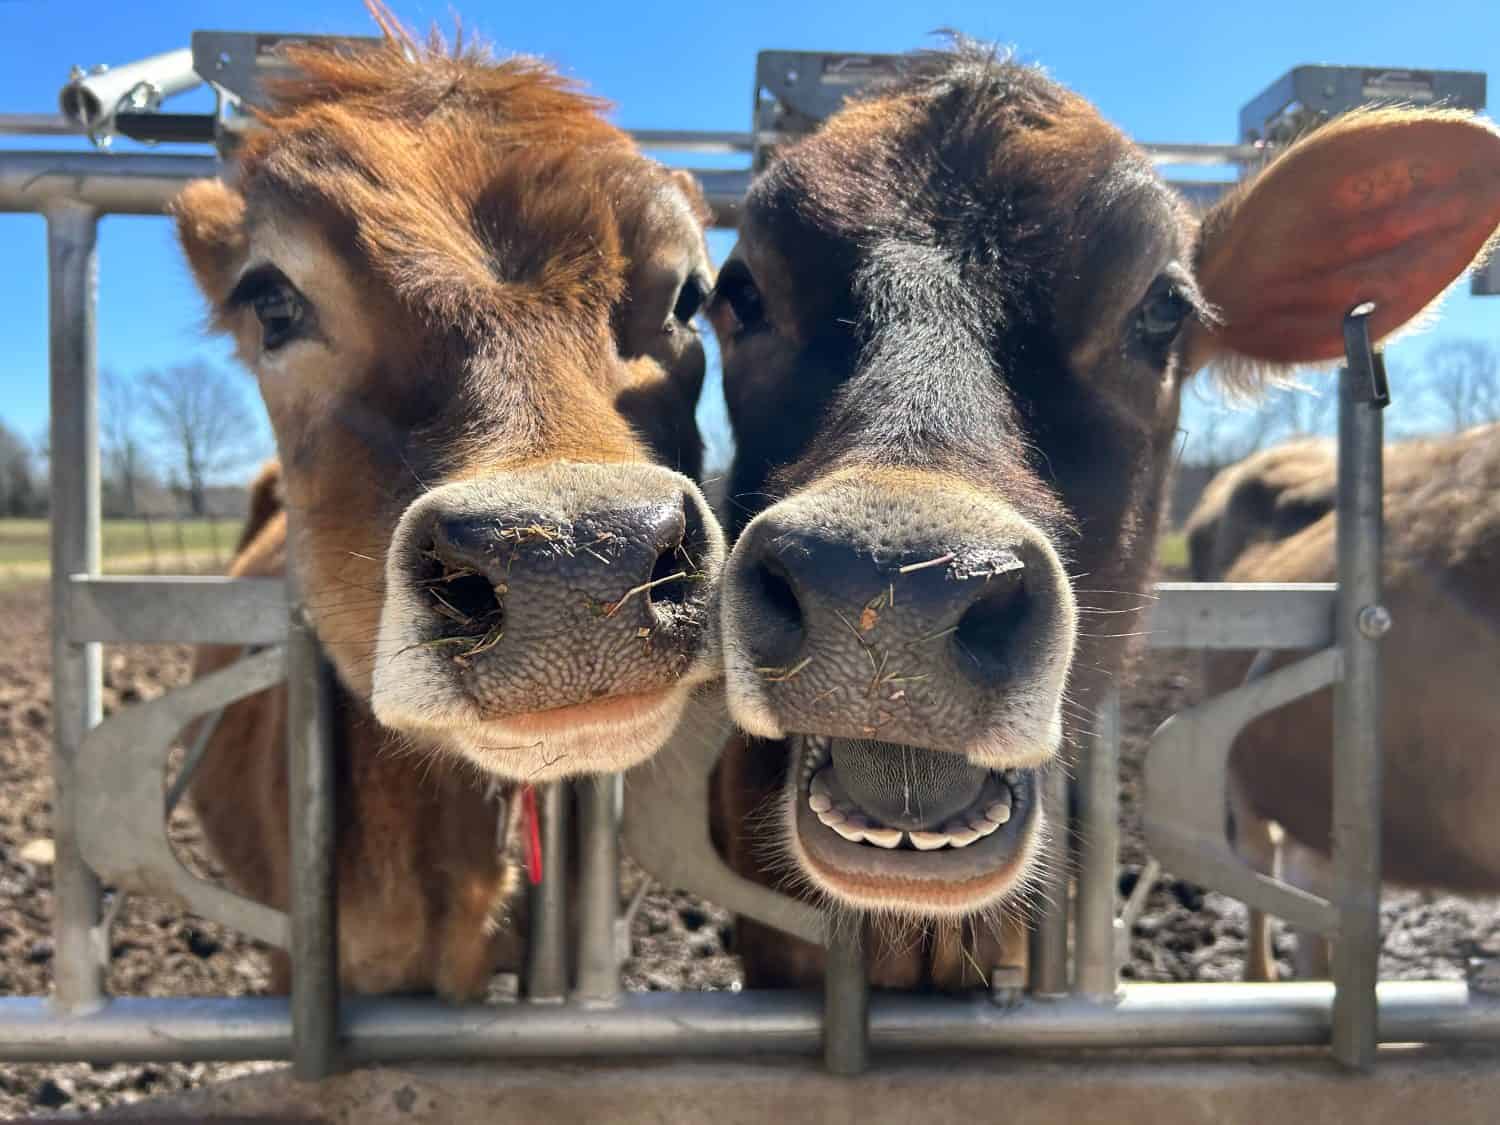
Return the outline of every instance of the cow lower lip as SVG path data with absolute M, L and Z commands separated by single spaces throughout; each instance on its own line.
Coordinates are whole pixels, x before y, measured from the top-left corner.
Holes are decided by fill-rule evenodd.
M 946 885 L 982 881 L 998 875 L 1022 861 L 1037 824 L 1040 806 L 1034 770 L 992 771 L 972 805 L 948 824 L 932 831 L 898 829 L 873 820 L 866 812 L 842 800 L 828 760 L 831 740 L 799 736 L 790 742 L 797 761 L 792 794 L 795 830 L 807 858 L 821 867 L 857 878 L 899 881 L 910 889 L 912 884 Z M 847 813 L 838 824 L 827 823 L 836 811 Z M 988 828 L 970 827 L 983 818 Z M 992 808 L 997 815 L 985 817 Z

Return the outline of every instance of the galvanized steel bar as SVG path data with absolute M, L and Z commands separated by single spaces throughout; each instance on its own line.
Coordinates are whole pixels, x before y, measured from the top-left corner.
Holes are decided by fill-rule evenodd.
M 870 1033 L 869 1020 L 870 996 L 861 923 L 846 920 L 831 929 L 825 958 L 824 1003 L 822 1026 L 823 1057 L 826 1069 L 834 1075 L 853 1076 L 863 1073 L 868 1065 Z
M 101 720 L 102 663 L 99 644 L 82 643 L 69 632 L 68 578 L 73 574 L 97 574 L 100 568 L 100 476 L 98 438 L 96 328 L 97 281 L 97 211 L 77 204 L 56 204 L 46 211 L 49 281 L 51 592 L 52 615 L 53 771 L 52 833 L 57 851 L 53 869 L 53 998 L 59 1010 L 70 1014 L 89 1010 L 103 1001 L 103 941 L 96 942 L 95 927 L 100 926 L 100 885 L 78 851 L 75 764 L 85 733 Z
M 1115 904 L 1118 873 L 1119 827 L 1120 698 L 1117 690 L 1110 690 L 1095 712 L 1095 728 L 1079 778 L 1080 813 L 1078 832 L 1079 873 L 1075 944 L 1076 961 L 1074 991 L 1097 1001 L 1112 998 L 1118 989 L 1115 955 L 1118 925 Z
M 821 1001 L 815 993 L 791 991 L 628 994 L 615 1007 L 492 1005 L 456 1007 L 431 998 L 355 998 L 344 1004 L 345 1058 L 353 1065 L 417 1060 L 474 1061 L 515 1057 L 722 1056 L 817 1053 L 821 1047 Z M 1115 1003 L 1099 1003 L 1073 996 L 1000 1007 L 982 995 L 954 997 L 879 992 L 870 1000 L 870 1044 L 873 1052 L 963 1052 L 1007 1049 L 1243 1047 L 1317 1046 L 1329 1043 L 1334 989 L 1328 981 L 1261 984 L 1125 984 Z M 17 1061 L 180 1061 L 287 1059 L 292 1050 L 290 1008 L 285 998 L 117 998 L 94 1014 L 59 1018 L 42 998 L 0 998 L 0 1058 Z M 1384 1043 L 1500 1043 L 1500 1001 L 1459 981 L 1385 982 L 1379 986 L 1379 1040 Z
M 537 788 L 537 808 L 541 818 L 540 834 L 543 871 L 540 883 L 532 887 L 527 970 L 527 997 L 534 1003 L 560 1003 L 567 997 L 569 982 L 569 969 L 567 943 L 567 826 L 569 806 L 566 783 L 554 782 Z
M 153 643 L 170 641 L 179 643 L 268 645 L 285 641 L 288 628 L 286 584 L 280 579 L 209 576 L 183 577 L 151 577 L 73 577 L 68 583 L 69 617 L 74 638 L 107 643 Z
M 298 1079 L 313 1080 L 329 1075 L 337 1065 L 339 980 L 337 925 L 335 791 L 333 715 L 333 678 L 303 607 L 293 605 L 287 643 L 289 805 L 291 828 L 291 939 L 294 1069 Z
M 1349 362 L 1340 372 L 1338 483 L 1337 568 L 1340 590 L 1336 626 L 1345 674 L 1334 687 L 1333 834 L 1334 903 L 1341 917 L 1335 941 L 1333 975 L 1337 987 L 1333 1021 L 1333 1053 L 1346 1066 L 1363 1069 L 1373 1064 L 1378 1038 L 1376 996 L 1380 942 L 1381 696 L 1379 639 L 1388 623 L 1381 602 L 1383 515 L 1383 418 L 1376 388 L 1378 359 L 1372 351 L 1365 319 L 1374 306 L 1361 306 L 1345 320 L 1345 336 Z
M 51 204 L 69 200 L 108 213 L 131 214 L 160 214 L 189 180 L 219 175 L 220 163 L 212 156 L 21 151 L 0 153 L 0 212 L 42 212 Z
M 1045 835 L 1039 858 L 1039 904 L 1034 916 L 1035 926 L 1030 937 L 1029 991 L 1039 995 L 1056 996 L 1069 990 L 1068 952 L 1069 898 L 1072 866 L 1069 815 L 1069 781 L 1067 769 L 1062 762 L 1058 762 L 1042 773 L 1039 785 L 1045 824 Z
M 1154 589 L 1157 600 L 1152 607 L 1148 629 L 1148 644 L 1154 648 L 1181 648 L 1207 650 L 1297 650 L 1322 648 L 1334 643 L 1334 612 L 1338 586 L 1332 583 L 1159 583 Z
M 0 135 L 23 136 L 81 135 L 87 133 L 84 128 L 59 113 L 16 113 L 12 114 L 0 114 Z
M 586 777 L 575 784 L 579 811 L 581 848 L 578 899 L 578 962 L 575 998 L 589 1005 L 605 1005 L 615 1003 L 620 993 L 620 964 L 615 928 L 619 912 L 619 858 L 618 805 L 620 778 L 616 775 Z

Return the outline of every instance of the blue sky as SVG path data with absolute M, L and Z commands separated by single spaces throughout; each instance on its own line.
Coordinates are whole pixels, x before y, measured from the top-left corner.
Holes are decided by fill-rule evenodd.
M 632 128 L 747 129 L 755 52 L 767 48 L 899 51 L 930 44 L 932 30 L 945 27 L 1008 44 L 1093 100 L 1108 117 L 1143 142 L 1231 142 L 1240 106 L 1294 64 L 1315 62 L 1480 70 L 1500 81 L 1500 3 L 1495 0 L 1288 4 L 1197 4 L 1140 0 L 1060 4 L 876 0 L 815 4 L 765 0 L 754 4 L 450 3 L 396 2 L 396 14 L 410 25 L 450 24 L 453 12 L 501 48 L 543 55 L 617 104 L 617 121 Z M 372 25 L 354 0 L 259 0 L 254 4 L 158 2 L 147 8 L 113 3 L 0 0 L 0 112 L 50 111 L 71 64 L 121 63 L 186 44 L 193 28 L 368 34 Z M 229 363 L 227 349 L 200 331 L 201 307 L 163 219 L 116 217 L 103 221 L 100 246 L 99 356 L 101 364 L 129 372 L 201 356 Z M 47 326 L 43 222 L 32 216 L 0 215 L 0 329 L 9 345 L 0 370 L 0 419 L 32 438 L 46 425 Z M 1413 368 L 1435 340 L 1463 335 L 1500 342 L 1500 297 L 1471 298 L 1466 285 L 1447 301 L 1439 328 L 1393 346 L 1390 358 L 1395 371 Z M 716 384 L 706 394 L 702 417 L 712 431 L 723 427 Z M 59 140 L 0 138 L 0 147 L 55 147 Z M 202 92 L 170 104 L 190 109 L 205 104 Z M 732 240 L 721 234 L 712 247 L 721 258 Z

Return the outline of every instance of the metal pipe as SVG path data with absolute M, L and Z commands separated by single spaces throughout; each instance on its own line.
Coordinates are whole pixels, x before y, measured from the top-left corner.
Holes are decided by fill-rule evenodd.
M 816 1054 L 821 1048 L 821 1003 L 817 994 L 798 990 L 730 993 L 628 993 L 613 1007 L 498 1005 L 456 1007 L 430 998 L 354 998 L 344 1005 L 345 1056 L 350 1063 L 480 1060 L 514 1057 L 580 1057 L 662 1055 Z M 944 997 L 879 992 L 870 999 L 871 1047 L 875 1052 L 1090 1048 L 1277 1047 L 1328 1044 L 1334 991 L 1330 982 L 1274 983 L 1125 984 L 1115 1003 L 1101 1004 L 1074 995 L 1001 1007 L 982 995 Z M 59 1018 L 40 997 L 0 998 L 0 1058 L 13 1061 L 179 1061 L 287 1059 L 292 1049 L 289 1003 L 283 998 L 118 998 L 91 1015 Z M 1382 1043 L 1500 1042 L 1500 1000 L 1455 981 L 1389 982 L 1379 985 L 1379 1038 Z
M 41 212 L 62 201 L 71 200 L 103 212 L 125 214 L 160 214 L 190 180 L 217 176 L 221 167 L 215 157 L 132 153 L 115 155 L 93 152 L 16 152 L 0 152 L 0 212 Z
M 335 790 L 332 675 L 303 606 L 293 604 L 287 643 L 287 683 L 289 778 L 288 793 L 291 834 L 291 939 L 294 1072 L 300 1080 L 316 1080 L 333 1072 L 337 1062 L 339 981 L 337 927 Z
M 1110 689 L 1095 712 L 1095 731 L 1079 777 L 1080 795 L 1078 904 L 1075 931 L 1076 970 L 1074 992 L 1099 1001 L 1112 998 L 1118 989 L 1115 955 L 1120 925 L 1115 910 L 1119 841 L 1119 792 L 1120 702 L 1118 690 Z
M 620 965 L 616 936 L 616 923 L 619 912 L 619 890 L 618 801 L 620 778 L 616 775 L 586 777 L 575 784 L 579 810 L 581 847 L 578 898 L 578 962 L 575 998 L 588 1005 L 609 1005 L 617 1001 L 620 993 Z
M 557 782 L 538 787 L 537 809 L 541 818 L 540 834 L 543 871 L 540 882 L 532 888 L 527 969 L 527 997 L 534 1003 L 561 1003 L 568 993 L 567 918 L 567 835 L 568 806 L 565 783 Z
M 1343 676 L 1334 686 L 1333 821 L 1334 904 L 1341 914 L 1332 970 L 1337 989 L 1333 1025 L 1333 1054 L 1347 1066 L 1364 1070 L 1373 1064 L 1377 1042 L 1376 997 L 1380 943 L 1381 698 L 1379 641 L 1390 621 L 1381 603 L 1383 496 L 1383 418 L 1376 388 L 1378 359 L 1372 351 L 1366 320 L 1375 307 L 1368 305 L 1352 311 L 1344 325 L 1349 362 L 1340 372 L 1338 476 L 1337 571 L 1340 590 L 1335 629 L 1343 660 Z
M 862 927 L 858 922 L 844 920 L 844 924 L 835 924 L 830 933 L 825 957 L 824 1006 L 822 1021 L 822 1041 L 824 1064 L 829 1073 L 841 1076 L 855 1076 L 864 1072 L 868 1065 L 870 1038 L 869 1012 L 870 994 L 864 954 Z
M 75 574 L 97 575 L 100 568 L 100 474 L 98 440 L 96 327 L 97 283 L 97 211 L 77 204 L 56 204 L 46 211 L 49 279 L 51 598 L 52 611 L 53 777 L 52 828 L 56 851 L 53 873 L 53 998 L 60 1011 L 71 1015 L 96 1007 L 104 1000 L 102 950 L 108 950 L 107 934 L 95 933 L 100 923 L 100 885 L 80 854 L 77 838 L 75 762 L 84 736 L 102 717 L 102 669 L 100 645 L 75 641 L 68 627 L 69 577 Z
M 1068 936 L 1071 857 L 1068 790 L 1069 780 L 1066 765 L 1059 761 L 1043 773 L 1040 782 L 1041 796 L 1046 833 L 1040 855 L 1040 904 L 1035 913 L 1035 925 L 1031 934 L 1030 991 L 1039 995 L 1056 996 L 1068 992 Z
M 76 68 L 72 77 L 59 93 L 59 108 L 62 114 L 94 134 L 109 133 L 117 109 L 153 110 L 167 98 L 202 85 L 203 79 L 195 72 L 191 48 L 182 48 L 112 68 L 101 66 L 87 73 Z
M 0 135 L 27 136 L 77 136 L 87 132 L 82 127 L 60 114 L 28 113 L 0 114 Z

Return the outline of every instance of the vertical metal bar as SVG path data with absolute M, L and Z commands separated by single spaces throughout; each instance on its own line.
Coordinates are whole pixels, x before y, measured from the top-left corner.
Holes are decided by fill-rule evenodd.
M 835 1075 L 853 1076 L 863 1073 L 868 1065 L 869 1043 L 869 989 L 864 957 L 862 928 L 859 922 L 848 921 L 831 926 L 825 962 L 823 1030 L 823 1051 L 826 1070 Z
M 619 909 L 618 799 L 620 783 L 618 774 L 585 778 L 576 784 L 580 821 L 579 954 L 575 997 L 586 1004 L 605 1005 L 617 1002 L 620 991 L 620 972 L 615 927 Z
M 1060 995 L 1068 992 L 1068 932 L 1071 859 L 1067 768 L 1061 760 L 1043 773 L 1039 783 L 1047 834 L 1042 853 L 1041 902 L 1035 916 L 1035 927 L 1031 936 L 1030 990 L 1037 995 Z
M 80 1013 L 103 1003 L 103 954 L 108 940 L 95 942 L 95 929 L 100 923 L 100 885 L 79 854 L 76 835 L 76 759 L 84 734 L 102 718 L 101 645 L 72 643 L 66 611 L 69 575 L 100 573 L 100 488 L 97 414 L 96 310 L 97 298 L 97 211 L 81 205 L 60 202 L 46 210 L 49 274 L 50 384 L 50 486 L 52 617 L 52 676 L 54 729 L 52 827 L 56 853 L 53 871 L 53 1003 L 66 1014 Z
M 540 883 L 533 887 L 527 970 L 527 995 L 532 1002 L 560 1003 L 567 997 L 568 985 L 566 886 L 568 801 L 566 783 L 556 782 L 540 787 L 537 804 L 540 817 L 543 871 Z
M 1381 602 L 1383 497 L 1381 396 L 1384 380 L 1379 356 L 1371 348 L 1365 319 L 1374 306 L 1360 306 L 1345 319 L 1347 366 L 1340 371 L 1337 551 L 1339 593 L 1335 636 L 1343 657 L 1343 677 L 1334 687 L 1333 858 L 1336 903 L 1341 915 L 1332 968 L 1336 987 L 1331 1041 L 1335 1057 L 1346 1066 L 1365 1070 L 1374 1063 L 1379 1030 L 1376 991 L 1380 945 L 1380 831 L 1382 771 L 1380 731 L 1381 701 L 1379 638 L 1390 624 Z
M 1080 777 L 1079 872 L 1077 915 L 1075 927 L 1076 965 L 1074 992 L 1094 1000 L 1112 1000 L 1118 990 L 1115 956 L 1118 924 L 1115 909 L 1119 839 L 1118 767 L 1120 748 L 1120 702 L 1117 690 L 1111 689 L 1100 703 L 1095 715 L 1095 731 Z
M 338 970 L 335 796 L 333 733 L 333 674 L 319 648 L 316 635 L 301 603 L 293 603 L 287 651 L 289 774 L 288 798 L 291 829 L 291 893 L 292 1025 L 294 1074 L 300 1080 L 316 1080 L 332 1073 L 338 1062 Z

